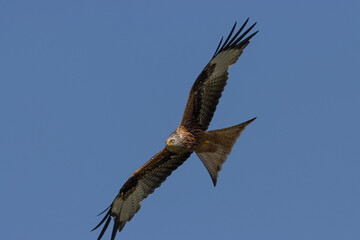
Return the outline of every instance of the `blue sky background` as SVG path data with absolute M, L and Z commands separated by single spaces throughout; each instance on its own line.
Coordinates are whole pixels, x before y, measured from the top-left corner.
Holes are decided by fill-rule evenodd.
M 142 208 L 119 235 L 118 239 L 240 239 L 246 240 L 360 239 L 360 123 L 360 62 L 359 1 L 176 1 L 23 1 L 0 1 L 0 222 L 2 239 L 96 239 L 99 232 L 89 232 L 101 219 L 97 214 L 109 205 L 122 185 L 133 172 L 164 146 L 164 141 L 179 124 L 191 85 L 211 57 L 222 35 L 227 35 L 236 20 L 241 24 L 248 16 L 260 32 L 252 41 L 235 66 L 230 69 L 230 79 L 209 129 L 223 128 L 259 116 L 240 138 L 219 176 L 217 188 L 213 187 L 207 172 L 195 155 L 176 171 L 156 192 L 143 202 Z

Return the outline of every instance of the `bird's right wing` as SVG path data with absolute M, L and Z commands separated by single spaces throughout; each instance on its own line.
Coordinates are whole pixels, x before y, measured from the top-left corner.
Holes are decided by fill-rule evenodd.
M 98 238 L 101 239 L 107 228 L 111 220 L 111 216 L 114 220 L 114 223 L 111 240 L 115 239 L 117 231 L 121 231 L 126 223 L 132 219 L 136 212 L 140 209 L 142 201 L 165 181 L 167 177 L 191 155 L 191 152 L 185 153 L 173 153 L 165 148 L 153 157 L 133 174 L 122 187 L 119 193 L 113 202 L 104 212 L 107 211 L 106 215 L 102 220 L 93 230 L 95 230 L 105 222 L 105 224 Z
M 245 48 L 249 43 L 251 38 L 257 33 L 257 31 L 247 36 L 247 35 L 252 29 L 256 23 L 249 27 L 246 31 L 242 32 L 248 21 L 247 19 L 246 21 L 235 34 L 236 35 L 232 36 L 236 27 L 236 22 L 235 24 L 222 46 L 222 38 L 213 57 L 200 74 L 191 88 L 184 114 L 180 125 L 181 125 L 188 129 L 199 128 L 206 131 L 212 119 L 218 103 L 228 79 L 228 71 L 229 67 L 235 64 Z

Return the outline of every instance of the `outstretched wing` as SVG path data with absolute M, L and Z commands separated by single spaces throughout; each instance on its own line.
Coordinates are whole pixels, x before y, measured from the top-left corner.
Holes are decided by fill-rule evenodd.
M 188 129 L 195 128 L 199 128 L 205 131 L 208 127 L 214 114 L 217 105 L 224 89 L 228 76 L 228 68 L 235 63 L 245 48 L 249 44 L 249 40 L 258 32 L 255 32 L 247 37 L 246 36 L 255 25 L 257 23 L 254 24 L 243 33 L 240 35 L 248 21 L 248 18 L 232 38 L 232 35 L 236 26 L 236 22 L 225 42 L 221 45 L 223 38 L 221 40 L 216 51 L 215 52 L 213 57 L 200 74 L 191 89 L 190 92 L 182 120 L 180 125 L 184 126 Z
M 165 181 L 167 177 L 191 155 L 191 152 L 185 153 L 173 153 L 165 148 L 153 157 L 133 174 L 121 188 L 119 193 L 111 205 L 103 212 L 101 214 L 107 211 L 106 215 L 102 220 L 92 231 L 96 229 L 105 222 L 105 224 L 98 238 L 101 239 L 107 228 L 113 216 L 114 223 L 111 240 L 115 239 L 117 231 L 121 231 L 126 223 L 132 219 L 136 212 L 140 209 L 142 201 Z

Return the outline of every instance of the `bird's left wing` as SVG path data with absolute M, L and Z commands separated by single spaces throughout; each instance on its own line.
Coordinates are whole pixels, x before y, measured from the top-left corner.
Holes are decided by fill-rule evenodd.
M 228 68 L 236 62 L 246 46 L 248 45 L 250 40 L 257 32 L 255 32 L 248 36 L 246 36 L 256 24 L 256 23 L 249 27 L 246 31 L 242 32 L 248 22 L 248 18 L 245 23 L 240 28 L 233 37 L 232 35 L 236 27 L 236 23 L 222 46 L 222 38 L 213 57 L 200 74 L 191 88 L 184 114 L 180 125 L 184 126 L 188 129 L 199 128 L 205 131 L 208 127 L 216 109 L 216 108 L 225 86 L 228 78 Z
M 142 201 L 165 181 L 167 177 L 191 155 L 191 152 L 185 153 L 173 153 L 165 148 L 153 157 L 133 174 L 121 188 L 119 193 L 113 202 L 103 213 L 107 211 L 106 215 L 102 220 L 92 231 L 96 229 L 105 222 L 105 224 L 98 238 L 101 239 L 107 228 L 113 216 L 114 223 L 111 240 L 115 239 L 117 231 L 121 231 L 126 223 L 132 219 L 136 212 L 140 209 Z

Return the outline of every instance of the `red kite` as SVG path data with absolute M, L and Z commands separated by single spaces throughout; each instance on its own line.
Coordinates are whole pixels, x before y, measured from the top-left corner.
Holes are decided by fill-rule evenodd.
M 165 181 L 167 177 L 195 152 L 205 166 L 211 177 L 215 187 L 218 174 L 237 139 L 246 126 L 257 118 L 254 118 L 238 125 L 222 129 L 207 131 L 228 78 L 228 68 L 235 63 L 256 32 L 246 37 L 256 23 L 241 34 L 248 21 L 248 18 L 232 38 L 232 35 L 236 27 L 236 22 L 229 35 L 222 45 L 222 38 L 211 60 L 197 78 L 191 89 L 185 109 L 182 120 L 178 128 L 170 135 L 166 141 L 166 146 L 139 169 L 133 173 L 123 186 L 113 202 L 103 213 L 107 211 L 106 215 L 102 220 L 93 230 L 105 223 L 103 228 L 98 238 L 101 239 L 113 217 L 114 223 L 111 239 L 114 240 L 117 232 L 122 230 L 125 224 L 132 219 L 136 212 L 140 209 L 142 201 Z

